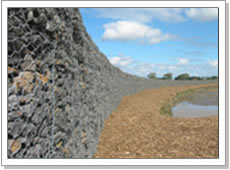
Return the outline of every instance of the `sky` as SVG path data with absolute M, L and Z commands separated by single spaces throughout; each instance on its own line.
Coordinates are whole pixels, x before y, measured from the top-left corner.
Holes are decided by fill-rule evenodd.
M 172 73 L 174 78 L 183 73 L 188 73 L 192 76 L 209 76 L 218 75 L 218 8 L 80 8 L 84 24 L 88 33 L 99 48 L 101 52 L 105 54 L 111 63 L 125 72 L 143 77 L 147 77 L 148 74 L 154 72 L 158 77 L 162 77 L 166 73 Z

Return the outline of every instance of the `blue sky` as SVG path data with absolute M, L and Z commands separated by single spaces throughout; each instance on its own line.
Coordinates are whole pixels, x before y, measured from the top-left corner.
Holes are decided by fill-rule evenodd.
M 111 63 L 126 72 L 140 76 L 145 77 L 150 73 L 155 72 L 159 78 L 160 77 L 169 72 L 173 73 L 173 77 L 183 73 L 188 73 L 193 76 L 210 76 L 218 74 L 218 8 L 80 8 L 84 24 L 88 32 L 101 51 L 107 56 Z

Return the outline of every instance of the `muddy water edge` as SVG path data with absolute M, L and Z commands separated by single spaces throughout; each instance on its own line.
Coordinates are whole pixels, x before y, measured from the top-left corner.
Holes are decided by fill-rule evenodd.
M 179 92 L 176 96 L 161 107 L 161 114 L 168 115 L 175 117 L 204 117 L 209 116 L 218 115 L 218 88 L 214 86 L 215 87 L 208 87 L 204 88 L 204 87 L 196 89 L 189 89 L 185 91 Z

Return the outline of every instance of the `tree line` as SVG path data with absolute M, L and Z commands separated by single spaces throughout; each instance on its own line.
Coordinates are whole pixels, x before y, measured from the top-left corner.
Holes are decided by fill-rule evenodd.
M 204 77 L 203 75 L 203 77 L 195 76 L 191 76 L 187 73 L 182 73 L 184 74 L 181 74 L 174 78 L 174 80 L 214 80 L 218 79 L 218 76 L 213 76 L 207 77 L 209 76 Z M 154 79 L 169 80 L 173 80 L 173 74 L 171 73 L 165 73 L 162 78 L 161 76 L 160 78 L 156 76 L 156 73 L 151 73 L 146 76 L 150 79 Z

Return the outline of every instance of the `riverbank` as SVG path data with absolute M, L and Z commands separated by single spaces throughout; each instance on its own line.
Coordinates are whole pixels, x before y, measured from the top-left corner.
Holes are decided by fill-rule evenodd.
M 210 84 L 210 85 L 177 86 L 173 87 L 165 87 L 161 88 L 147 89 L 139 93 L 129 96 L 123 97 L 118 108 L 104 121 L 104 129 L 100 137 L 99 143 L 97 146 L 97 151 L 94 157 L 97 158 L 218 158 L 218 117 L 216 116 L 200 118 L 176 118 L 165 115 L 161 115 L 160 112 L 161 107 L 169 100 L 173 98 L 179 93 L 191 89 L 211 87 L 217 87 L 217 85 Z

